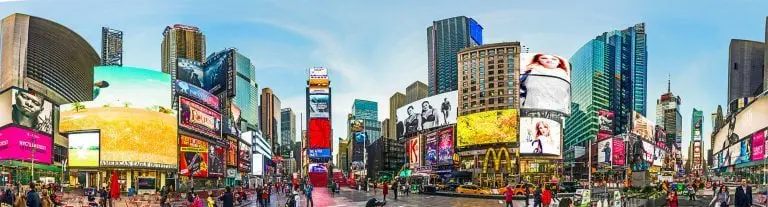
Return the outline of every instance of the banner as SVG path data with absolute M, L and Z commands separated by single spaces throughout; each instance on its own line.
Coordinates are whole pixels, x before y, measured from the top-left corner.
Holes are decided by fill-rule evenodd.
M 183 128 L 209 136 L 216 139 L 221 138 L 221 114 L 212 110 L 211 110 L 184 97 L 179 97 L 180 107 L 180 113 L 179 126 Z
M 614 113 L 610 111 L 604 110 L 598 110 L 598 123 L 599 129 L 598 136 L 598 140 L 602 140 L 608 138 L 613 135 L 613 133 L 612 129 L 613 125 L 612 121 L 614 117 Z
M 251 158 L 252 156 L 251 146 L 249 146 L 242 142 L 240 142 L 239 145 L 239 157 L 240 161 L 238 166 L 241 172 L 252 172 L 251 166 L 252 162 Z
M 68 153 L 68 166 L 73 167 L 99 167 L 100 141 L 100 133 L 97 131 L 92 131 L 90 132 L 86 132 L 72 133 L 68 134 L 69 146 Z
M 613 149 L 612 158 L 612 164 L 615 165 L 622 166 L 620 165 L 625 165 L 625 159 L 626 154 L 625 149 L 625 144 L 623 140 L 619 138 L 613 138 L 612 141 L 612 151 Z
M 216 145 L 212 143 L 209 147 L 209 176 L 214 177 L 223 177 L 225 172 L 225 167 L 226 151 L 225 147 Z
M 310 94 L 308 100 L 309 98 L 310 115 L 309 113 L 310 118 L 329 118 L 330 112 L 330 101 L 329 94 Z
M 765 158 L 765 135 L 766 131 L 764 130 L 760 130 L 752 136 L 752 150 L 751 159 L 752 161 L 756 161 L 761 160 Z
M 184 58 L 177 58 L 177 72 L 176 76 L 177 80 L 180 80 L 193 85 L 197 87 L 203 87 L 203 79 L 204 75 L 202 63 L 197 61 Z
M 599 142 L 598 143 L 598 162 L 604 164 L 612 164 L 611 159 L 613 158 L 612 153 L 612 148 L 613 146 L 612 139 L 606 139 Z
M 177 92 L 183 96 L 191 98 L 204 104 L 209 107 L 213 108 L 216 111 L 220 111 L 219 98 L 211 94 L 203 89 L 188 83 L 180 80 L 176 80 L 175 83 Z
M 411 139 L 407 142 L 408 156 L 409 164 L 411 169 L 417 168 L 420 166 L 421 154 L 420 147 L 419 136 L 416 136 Z
M 12 125 L 8 125 L 0 130 L 0 156 L 0 160 L 7 160 L 34 161 L 35 163 L 46 164 L 52 164 L 53 140 L 50 136 L 37 131 Z
M 231 140 L 228 140 L 228 152 L 226 163 L 230 166 L 237 166 L 237 158 L 238 148 L 237 141 L 233 140 L 229 139 Z
M 520 88 L 520 109 L 534 109 L 558 111 L 567 115 L 571 115 L 570 104 L 571 85 L 570 82 L 571 69 L 568 60 L 562 57 L 555 55 L 539 53 L 520 53 L 520 76 L 519 80 Z
M 438 165 L 452 165 L 453 163 L 454 135 L 452 126 L 446 129 L 440 130 L 439 135 L 440 140 L 439 145 L 439 153 L 438 160 L 439 158 Z
M 437 164 L 438 158 L 438 150 L 437 146 L 438 134 L 437 132 L 426 133 L 425 152 L 426 150 L 425 157 L 425 166 L 434 166 Z
M 396 110 L 397 120 L 397 137 L 400 138 L 409 137 L 421 131 L 453 124 L 457 124 L 458 106 L 458 91 L 452 91 L 424 98 L 405 105 Z
M 202 140 L 193 138 L 185 135 L 180 135 L 180 165 L 179 174 L 183 176 L 190 176 L 190 174 L 195 177 L 208 177 L 208 159 L 209 155 L 208 152 L 209 150 L 207 142 Z

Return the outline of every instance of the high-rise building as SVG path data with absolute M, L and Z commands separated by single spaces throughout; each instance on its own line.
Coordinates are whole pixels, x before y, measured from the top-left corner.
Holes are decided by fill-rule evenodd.
M 627 132 L 630 128 L 632 111 L 636 111 L 645 117 L 647 105 L 645 101 L 647 94 L 647 59 L 646 34 L 643 22 L 626 29 L 607 32 L 589 41 L 576 52 L 569 60 L 572 66 L 571 89 L 572 98 L 571 115 L 565 122 L 565 130 L 564 149 L 568 149 L 573 146 L 585 146 L 587 140 L 596 138 L 598 130 L 598 110 L 607 110 L 614 113 L 613 124 L 613 131 L 618 134 Z M 570 157 L 567 153 L 564 157 Z
M 391 136 L 389 133 L 389 125 L 390 120 L 389 118 L 385 118 L 382 122 L 381 120 L 381 137 L 384 138 L 390 138 Z
M 163 33 L 163 39 L 161 45 L 161 60 L 162 72 L 171 74 L 173 78 L 176 73 L 177 62 L 177 58 L 184 58 L 200 62 L 204 62 L 206 57 L 205 37 L 201 31 L 196 27 L 178 24 L 166 27 Z
M 415 82 L 409 85 L 406 89 L 405 101 L 404 105 L 409 104 L 413 102 L 427 97 L 428 95 L 428 86 L 425 84 L 419 81 L 415 81 Z
M 75 102 L 91 101 L 93 97 L 94 78 L 94 67 L 100 63 L 99 55 L 90 44 L 78 34 L 62 25 L 46 19 L 19 13 L 15 13 L 2 19 L 0 34 L 0 92 L 12 87 L 17 87 L 27 90 L 33 90 L 37 94 L 42 95 L 57 105 Z
M 520 63 L 520 42 L 505 42 L 503 43 L 496 43 L 462 49 L 458 52 L 459 63 L 458 67 L 460 68 L 459 75 L 458 108 L 459 116 L 486 111 L 518 108 L 518 84 L 519 71 L 517 68 Z
M 237 75 L 235 81 L 235 96 L 232 101 L 241 109 L 241 118 L 240 125 L 243 131 L 256 131 L 260 129 L 259 126 L 260 119 L 259 118 L 259 92 L 258 85 L 255 79 L 255 69 L 250 59 L 238 52 L 235 51 L 234 64 Z
M 483 27 L 473 19 L 465 16 L 459 16 L 433 22 L 427 29 L 428 59 L 428 74 L 429 96 L 457 90 L 457 54 L 461 49 L 482 44 L 482 33 Z
M 260 100 L 260 125 L 261 131 L 264 137 L 271 146 L 273 150 L 273 154 L 278 155 L 282 154 L 280 147 L 280 136 L 279 129 L 281 115 L 280 112 L 280 101 L 278 96 L 273 93 L 272 89 L 267 87 L 262 89 L 262 92 Z
M 728 98 L 726 103 L 730 103 L 738 99 L 746 97 L 754 97 L 763 92 L 764 70 L 765 43 L 761 42 L 746 40 L 732 39 L 729 46 L 728 85 Z M 736 111 L 731 106 L 728 111 Z
M 681 150 L 682 134 L 682 117 L 680 111 L 681 100 L 679 96 L 675 96 L 671 91 L 671 80 L 668 84 L 668 89 L 667 93 L 661 95 L 660 99 L 657 99 L 656 124 L 662 127 L 666 133 L 667 136 L 665 140 L 669 149 L 677 150 L 677 151 Z
M 384 137 L 392 139 L 397 139 L 397 135 L 396 134 L 397 130 L 396 125 L 397 121 L 396 110 L 401 107 L 405 105 L 405 101 L 406 97 L 405 95 L 399 92 L 395 92 L 389 99 L 389 121 L 387 127 L 387 136 Z
M 101 65 L 106 66 L 123 66 L 123 32 L 118 30 L 105 27 L 102 27 L 102 43 L 101 54 L 102 60 Z
M 336 164 L 342 172 L 349 172 L 349 163 L 350 163 L 347 149 L 349 144 L 349 139 L 345 139 L 339 138 L 338 153 L 336 157 Z
M 381 137 L 381 122 L 378 121 L 378 106 L 377 102 L 359 99 L 355 99 L 352 108 L 354 120 L 362 120 L 363 128 L 363 132 L 366 132 L 370 140 L 367 141 L 369 144 L 374 142 Z
M 290 153 L 294 150 L 291 149 L 292 145 L 291 144 L 295 141 L 296 135 L 295 137 L 296 125 L 296 116 L 291 108 L 282 108 L 281 111 L 281 119 L 280 130 L 281 136 L 282 156 L 285 157 L 290 157 Z
M 694 108 L 692 112 L 691 131 L 691 138 L 689 143 L 688 154 L 688 160 L 690 164 L 690 168 L 689 169 L 698 174 L 696 175 L 702 175 L 704 168 L 704 152 L 702 143 L 703 143 L 702 135 L 703 131 L 703 112 Z

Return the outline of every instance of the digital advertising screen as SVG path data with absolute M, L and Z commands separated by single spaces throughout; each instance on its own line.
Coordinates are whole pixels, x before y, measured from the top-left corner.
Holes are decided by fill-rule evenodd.
M 612 141 L 612 164 L 615 165 L 625 165 L 626 155 L 625 149 L 625 144 L 623 140 L 619 138 L 613 138 Z
M 662 166 L 664 158 L 666 154 L 666 152 L 662 150 L 656 149 L 654 153 L 654 159 L 652 165 L 657 166 Z
M 227 159 L 226 162 L 228 166 L 237 166 L 238 146 L 237 142 L 236 140 L 228 139 Z
M 714 136 L 714 140 L 713 141 L 714 147 L 712 148 L 713 152 L 721 151 L 729 147 L 729 144 L 733 143 L 740 138 L 742 138 L 759 131 L 765 130 L 766 125 L 761 123 L 768 123 L 768 96 L 763 96 L 750 103 L 748 107 L 743 108 L 740 112 L 735 115 L 735 118 L 729 118 L 728 120 Z
M 252 164 L 253 169 L 251 174 L 260 176 L 264 174 L 264 156 L 262 155 L 257 155 L 255 156 L 254 156 Z
M 325 163 L 310 163 L 309 166 L 309 172 L 326 172 L 328 171 Z
M 223 177 L 225 174 L 226 166 L 225 168 L 226 151 L 225 147 L 214 144 L 210 144 L 208 152 L 209 152 L 209 159 L 208 157 L 209 168 L 208 173 L 210 177 Z
M 598 144 L 598 162 L 604 164 L 611 164 L 613 156 L 612 157 L 613 149 L 612 151 L 613 146 L 612 139 L 604 139 L 606 140 L 599 141 Z
M 738 151 L 738 158 L 735 164 L 747 163 L 750 162 L 751 151 L 750 146 L 751 148 L 751 142 L 749 138 L 747 138 L 738 142 L 735 146 L 737 146 L 739 150 Z
M 632 133 L 640 137 L 645 140 L 652 141 L 656 141 L 655 137 L 655 123 L 652 122 L 648 120 L 641 114 L 635 111 L 633 111 L 633 125 L 631 133 Z
M 426 137 L 425 144 L 425 166 L 434 166 L 437 164 L 438 158 L 438 132 L 431 132 L 426 134 L 425 139 Z
M 420 167 L 421 155 L 420 139 L 418 136 L 409 140 L 407 143 L 408 159 L 410 168 L 412 169 Z
M 309 86 L 309 94 L 330 94 L 330 88 L 329 88 L 326 86 Z
M 599 128 L 598 135 L 598 140 L 602 140 L 611 137 L 613 134 L 613 129 L 612 131 L 613 123 L 614 113 L 610 111 L 604 110 L 598 110 L 598 124 Z
M 230 104 L 230 105 L 228 114 L 223 118 L 222 122 L 224 123 L 222 133 L 235 136 L 239 136 L 241 133 L 240 123 L 241 119 L 241 111 L 239 107 L 238 107 L 233 103 Z M 250 140 L 247 141 L 250 142 Z M 248 143 L 251 144 L 253 143 Z
M 6 125 L 0 129 L 0 160 L 16 160 L 30 162 L 34 160 L 35 163 L 48 164 L 52 164 L 53 140 L 50 135 L 44 134 L 43 133 L 14 125 Z
M 97 131 L 94 132 L 85 132 L 71 133 L 67 136 L 69 141 L 68 152 L 67 158 L 69 167 L 99 167 L 100 137 L 100 133 Z
M 309 99 L 310 114 L 310 118 L 327 118 L 329 117 L 330 109 L 330 99 L 328 94 L 310 94 L 308 99 Z
M 203 76 L 204 78 L 203 64 L 197 61 L 184 58 L 177 58 L 177 72 L 176 76 L 177 80 L 180 80 L 193 85 L 197 87 L 203 87 Z
M 696 140 L 701 140 L 702 138 L 702 127 L 703 117 L 701 116 L 696 116 L 694 117 L 693 130 L 693 139 Z
M 328 71 L 326 68 L 322 67 L 313 67 L 309 69 L 309 78 L 312 79 L 328 79 Z
M 203 88 L 211 93 L 216 94 L 227 88 L 226 87 L 227 77 L 228 68 L 227 68 L 229 64 L 227 62 L 231 53 L 229 50 L 225 50 L 211 54 L 206 59 L 206 63 L 204 69 Z
M 239 157 L 240 161 L 238 165 L 239 168 L 241 172 L 251 172 L 251 164 L 252 160 L 251 159 L 252 155 L 251 146 L 248 145 L 240 141 L 239 146 Z
M 752 161 L 756 161 L 761 160 L 765 158 L 765 136 L 766 132 L 765 130 L 761 130 L 752 135 L 752 146 L 751 159 Z
M 440 140 L 439 143 L 439 153 L 438 160 L 439 158 L 438 165 L 453 165 L 454 143 L 454 132 L 453 127 L 450 127 L 440 130 L 438 134 Z
M 100 167 L 129 168 L 178 169 L 178 125 L 176 112 L 172 108 L 171 76 L 156 70 L 130 67 L 110 66 L 97 66 L 94 70 L 94 76 L 93 101 L 62 105 L 60 118 L 59 131 L 64 132 L 96 130 L 100 130 Z
M 559 121 L 557 121 L 545 118 L 533 117 L 520 117 L 520 131 L 521 135 L 520 140 L 520 154 L 527 154 L 556 155 L 561 155 L 562 151 L 561 147 L 562 141 L 562 126 Z
M 497 110 L 481 112 L 467 115 L 459 117 L 457 125 L 457 147 L 460 148 L 469 146 L 500 143 L 513 143 L 517 142 L 518 130 L 519 126 L 518 119 L 518 111 L 515 109 L 506 109 L 504 110 Z
M 421 99 L 405 105 L 396 110 L 397 122 L 397 128 L 402 130 L 397 132 L 397 136 L 401 138 L 405 137 L 409 137 L 420 131 L 449 125 L 457 123 L 458 107 L 458 91 L 451 91 Z
M 222 121 L 221 114 L 188 99 L 184 97 L 179 97 L 179 126 L 185 129 L 206 135 L 216 139 L 221 138 L 221 125 Z
M 643 141 L 644 159 L 645 161 L 649 162 L 653 162 L 655 153 L 655 149 L 653 145 L 653 144 Z
M 367 139 L 367 134 L 364 132 L 356 132 L 354 135 L 353 149 L 352 161 L 363 161 L 364 157 L 364 146 Z
M 558 111 L 570 116 L 570 76 L 571 74 L 569 61 L 562 57 L 555 55 L 540 53 L 521 53 L 520 56 L 520 97 L 521 109 L 534 109 Z
M 2 112 L 0 116 L 0 126 L 11 124 L 35 130 L 45 134 L 51 135 L 53 130 L 53 104 L 45 99 L 42 95 L 28 92 L 15 88 L 13 88 L 4 92 L 0 96 L 0 112 Z
M 330 149 L 308 149 L 308 156 L 311 158 L 328 158 L 331 156 Z
M 219 98 L 216 96 L 203 89 L 180 80 L 176 80 L 175 83 L 177 92 L 181 95 L 190 98 L 211 108 L 215 111 L 220 111 L 220 107 Z
M 208 142 L 188 136 L 184 135 L 180 135 L 179 148 L 180 146 L 180 163 L 179 174 L 183 176 L 204 177 L 208 177 L 209 165 L 209 146 Z
M 330 121 L 327 119 L 310 119 L 307 133 L 309 142 L 309 148 L 312 149 L 325 148 L 330 149 L 330 141 L 331 143 L 330 136 L 331 130 Z

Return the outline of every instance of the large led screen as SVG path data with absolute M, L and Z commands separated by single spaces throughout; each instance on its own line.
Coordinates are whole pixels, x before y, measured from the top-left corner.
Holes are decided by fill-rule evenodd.
M 330 148 L 330 141 L 331 143 L 330 136 L 331 130 L 330 121 L 327 119 L 310 119 L 308 129 L 309 148 L 313 149 L 322 148 Z
M 598 140 L 602 140 L 607 138 L 613 135 L 613 123 L 614 113 L 610 111 L 604 110 L 598 110 L 598 124 L 599 128 L 598 135 Z
M 438 156 L 438 132 L 432 132 L 426 134 L 425 147 L 425 166 L 434 166 L 437 164 Z
M 420 167 L 421 157 L 420 137 L 416 136 L 411 139 L 407 142 L 407 148 L 409 165 L 412 169 Z
M 658 149 L 656 149 L 654 153 L 654 159 L 652 164 L 655 166 L 662 166 L 663 161 L 666 154 L 666 152 L 662 150 Z
M 203 140 L 198 139 L 194 138 L 184 135 L 180 135 L 180 166 L 179 171 L 180 175 L 185 176 L 204 177 L 208 177 L 209 165 L 209 143 Z
M 99 167 L 99 145 L 100 147 L 99 140 L 100 135 L 98 131 L 95 132 L 84 132 L 70 133 L 68 136 L 69 143 L 68 152 L 67 158 L 69 167 Z
M 626 155 L 625 149 L 625 144 L 623 140 L 619 138 L 613 138 L 612 141 L 612 164 L 622 166 L 620 165 L 625 165 Z
M 204 73 L 202 63 L 197 61 L 183 58 L 177 58 L 177 79 L 185 82 L 189 83 L 198 87 L 203 87 L 203 81 Z
M 219 98 L 203 89 L 180 80 L 176 80 L 175 83 L 177 92 L 182 95 L 193 99 L 215 110 L 219 112 L 220 108 Z
M 226 149 L 225 147 L 214 144 L 210 144 L 208 152 L 209 152 L 209 159 L 208 157 L 209 168 L 208 172 L 210 177 L 223 177 L 225 173 L 225 169 Z
M 520 131 L 521 135 L 520 152 L 522 154 L 560 155 L 562 151 L 561 147 L 562 139 L 562 126 L 559 121 L 557 121 L 545 118 L 533 117 L 520 117 Z
M 206 58 L 206 63 L 204 69 L 203 85 L 203 89 L 204 89 L 212 93 L 216 94 L 225 89 L 226 89 L 226 77 L 228 70 L 228 64 L 227 62 L 231 53 L 228 49 L 223 51 L 217 52 L 212 54 Z
M 60 132 L 99 130 L 101 142 L 99 167 L 134 167 L 168 169 L 178 169 L 178 126 L 175 111 L 171 109 L 171 79 L 170 75 L 154 70 L 138 68 L 113 66 L 99 66 L 94 69 L 94 100 L 89 102 L 80 102 L 61 106 Z
M 655 141 L 655 123 L 648 120 L 645 117 L 639 113 L 635 111 L 633 111 L 633 122 L 632 133 L 646 140 L 651 141 Z
M 750 146 L 751 148 L 751 143 L 749 138 L 746 138 L 737 143 L 735 146 L 737 146 L 739 150 L 738 151 L 738 157 L 736 160 L 735 164 L 739 164 L 746 163 L 750 162 L 750 157 L 751 151 Z
M 329 118 L 330 112 L 330 99 L 328 94 L 310 94 L 308 100 L 309 98 L 310 118 Z
M 420 131 L 452 124 L 456 124 L 458 111 L 458 91 L 451 91 L 421 99 L 401 107 L 396 110 L 397 120 L 397 136 L 400 138 L 409 137 Z
M 454 143 L 454 131 L 452 127 L 441 129 L 438 135 L 440 140 L 439 143 L 439 151 L 438 160 L 439 158 L 438 165 L 453 165 Z
M 714 143 L 713 152 L 717 152 L 729 147 L 728 143 L 735 143 L 738 139 L 754 133 L 765 128 L 768 121 L 768 96 L 764 96 L 755 100 L 732 118 L 727 120 L 730 122 L 725 123 L 720 130 L 715 132 L 713 144 Z
M 0 129 L 0 160 L 16 160 L 46 164 L 52 164 L 52 159 L 53 139 L 48 135 L 35 131 L 13 125 L 8 125 Z
M 521 70 L 520 75 L 520 101 L 522 109 L 537 109 L 558 111 L 568 115 L 570 114 L 570 76 L 571 75 L 570 66 L 567 59 L 554 55 L 539 53 L 520 53 Z
M 13 88 L 0 95 L 0 108 L 2 108 L 0 118 L 0 126 L 11 124 L 28 128 L 50 135 L 53 129 L 53 121 L 52 117 L 53 111 L 53 104 L 45 99 L 43 96 Z
M 356 132 L 354 135 L 354 142 L 352 143 L 353 147 L 352 161 L 363 161 L 364 157 L 364 146 L 366 142 L 367 138 L 367 133 L 363 132 Z
M 331 156 L 330 149 L 308 149 L 308 154 L 309 158 L 314 158 L 312 159 L 319 158 L 328 158 Z
M 253 170 L 251 172 L 252 175 L 256 175 L 259 176 L 263 175 L 264 169 L 264 156 L 259 154 L 259 155 L 254 156 L 252 163 Z
M 251 159 L 252 155 L 251 146 L 248 145 L 240 141 L 239 146 L 239 157 L 240 161 L 238 165 L 239 168 L 241 172 L 251 172 L 251 164 L 252 160 Z
M 237 166 L 237 159 L 238 147 L 237 142 L 238 141 L 229 139 L 228 141 L 227 158 L 226 162 L 228 166 Z
M 472 114 L 459 117 L 457 125 L 457 148 L 478 145 L 501 143 L 512 143 L 517 142 L 518 132 L 518 111 L 515 109 L 507 109 L 505 110 L 498 110 L 482 112 Z
M 241 111 L 239 107 L 238 107 L 233 103 L 230 104 L 230 105 L 228 114 L 224 117 L 223 122 L 224 123 L 222 129 L 223 127 L 222 133 L 230 135 L 237 136 L 241 134 L 240 124 L 241 118 Z M 249 142 L 252 140 L 247 140 L 248 144 L 253 144 Z
M 598 145 L 598 162 L 604 164 L 611 164 L 612 162 L 612 154 L 613 152 L 612 139 L 604 139 L 606 140 L 599 141 L 597 145 Z
M 221 137 L 221 114 L 194 102 L 184 97 L 180 97 L 179 102 L 180 109 L 179 126 L 183 128 L 209 136 L 217 139 Z
M 761 160 L 765 158 L 765 135 L 766 131 L 765 130 L 761 130 L 752 135 L 752 147 L 751 160 L 753 161 L 757 161 Z
M 649 162 L 653 162 L 654 158 L 654 156 L 656 153 L 653 144 L 647 142 L 643 142 L 644 158 L 645 161 Z

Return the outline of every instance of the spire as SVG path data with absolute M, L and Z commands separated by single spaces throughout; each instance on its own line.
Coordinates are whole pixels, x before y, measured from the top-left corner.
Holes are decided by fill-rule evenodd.
M 668 93 L 671 93 L 671 74 L 668 74 Z

